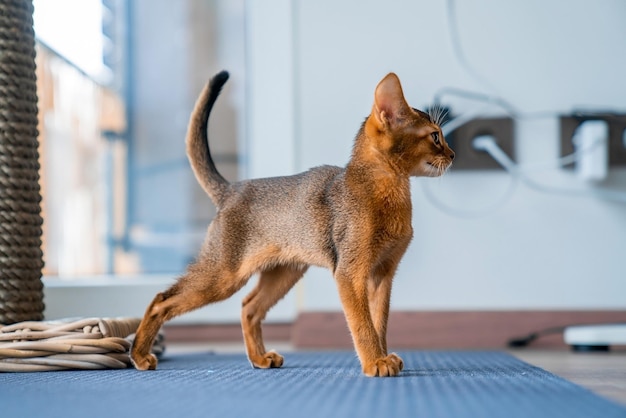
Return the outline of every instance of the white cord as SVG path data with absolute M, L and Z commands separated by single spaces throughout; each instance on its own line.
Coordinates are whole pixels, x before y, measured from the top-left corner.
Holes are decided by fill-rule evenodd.
M 586 148 L 577 148 L 575 152 L 551 162 L 535 163 L 531 165 L 520 165 L 513 162 L 510 158 L 497 144 L 492 136 L 482 136 L 476 138 L 473 143 L 474 148 L 486 152 L 508 172 L 511 180 L 507 189 L 496 201 L 479 209 L 469 210 L 455 208 L 444 203 L 435 195 L 428 181 L 421 182 L 423 192 L 431 204 L 439 210 L 449 215 L 460 218 L 472 219 L 486 216 L 498 209 L 510 199 L 521 181 L 530 188 L 543 193 L 553 193 L 565 195 L 584 197 L 596 197 L 626 203 L 626 193 L 612 191 L 604 189 L 585 190 L 579 189 L 566 189 L 544 185 L 533 180 L 527 176 L 527 172 L 553 168 L 555 161 L 559 167 L 575 162 L 582 155 L 592 151 L 603 141 L 597 140 Z M 531 171 L 528 167 L 534 167 Z
M 458 128 L 468 122 L 480 115 L 484 113 L 484 111 L 490 106 L 485 106 L 480 108 L 476 111 L 468 112 L 463 115 L 454 118 L 444 123 L 441 129 L 444 136 L 445 137 Z
M 534 163 L 521 166 L 514 163 L 510 158 L 497 144 L 492 137 L 483 137 L 474 139 L 473 146 L 486 152 L 500 164 L 511 175 L 511 181 L 505 193 L 493 203 L 478 210 L 464 210 L 451 207 L 441 202 L 434 194 L 428 182 L 422 182 L 423 191 L 433 206 L 446 213 L 456 217 L 467 218 L 474 218 L 485 216 L 507 202 L 511 197 L 520 181 L 532 189 L 545 193 L 553 193 L 572 196 L 595 197 L 626 203 L 626 193 L 612 191 L 604 189 L 584 190 L 580 189 L 566 189 L 544 185 L 535 181 L 527 176 L 526 171 L 554 168 L 555 162 L 559 167 L 576 162 L 579 157 L 594 150 L 602 141 L 598 140 L 585 148 L 578 147 L 573 153 L 559 158 L 551 162 Z M 521 113 L 511 104 L 499 96 L 472 92 L 448 87 L 440 90 L 435 96 L 435 102 L 439 102 L 442 95 L 449 94 L 487 103 L 487 106 L 454 119 L 442 126 L 444 136 L 481 114 L 488 105 L 498 106 L 510 116 L 516 119 L 527 117 L 536 117 L 536 114 L 526 115 Z M 447 0 L 447 15 L 449 32 L 453 50 L 460 66 L 481 85 L 491 91 L 496 92 L 495 88 L 471 66 L 466 58 L 461 45 L 457 25 L 455 0 Z M 540 117 L 548 112 L 539 112 Z
M 599 146 L 603 144 L 605 140 L 601 139 L 597 139 L 589 145 L 585 147 L 581 147 L 576 142 L 576 136 L 574 138 L 575 151 L 569 154 L 550 161 L 537 162 L 533 163 L 519 164 L 519 167 L 524 171 L 536 171 L 544 169 L 550 169 L 554 168 L 555 164 L 559 167 L 562 167 L 570 164 L 574 164 L 582 156 L 595 150 Z
M 447 13 L 449 32 L 454 52 L 457 59 L 462 68 L 481 85 L 491 91 L 495 91 L 495 88 L 483 77 L 479 73 L 475 71 L 466 58 L 461 46 L 457 23 L 455 1 L 453 0 L 447 0 Z
M 484 217 L 498 209 L 508 201 L 513 195 L 519 183 L 519 177 L 515 176 L 510 176 L 510 181 L 508 186 L 504 193 L 495 201 L 478 209 L 469 210 L 467 209 L 458 209 L 441 202 L 437 196 L 433 193 L 430 181 L 422 181 L 421 183 L 423 191 L 430 203 L 439 210 L 449 215 L 460 218 L 471 219 Z
M 626 203 L 626 193 L 602 189 L 582 190 L 584 189 L 570 189 L 548 186 L 539 183 L 528 177 L 524 171 L 520 169 L 498 145 L 492 137 L 483 136 L 476 139 L 473 144 L 475 148 L 486 152 L 513 176 L 518 178 L 526 185 L 530 188 L 545 193 L 549 193 L 582 197 L 596 197 L 619 202 Z

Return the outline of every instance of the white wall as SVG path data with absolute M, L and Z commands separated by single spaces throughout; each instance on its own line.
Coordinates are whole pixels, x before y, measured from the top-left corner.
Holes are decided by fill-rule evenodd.
M 280 38 L 280 42 L 252 42 L 248 45 L 249 105 L 248 133 L 263 132 L 267 135 L 250 134 L 250 175 L 267 172 L 274 175 L 276 165 L 289 161 L 297 172 L 318 164 L 346 164 L 357 128 L 370 110 L 374 86 L 389 71 L 395 71 L 402 79 L 407 100 L 416 108 L 429 104 L 438 88 L 450 86 L 501 95 L 523 112 L 568 112 L 577 107 L 626 111 L 626 24 L 626 2 L 618 0 L 528 1 L 466 0 L 456 5 L 457 28 L 465 58 L 481 79 L 476 79 L 460 66 L 451 44 L 446 2 L 388 0 L 384 1 L 334 0 L 299 1 L 273 0 L 246 3 L 247 19 L 258 23 L 248 27 L 248 40 Z M 623 252 L 626 247 L 626 205 L 594 198 L 539 193 L 520 184 L 505 203 L 473 220 L 454 217 L 434 207 L 421 189 L 426 181 L 433 194 L 447 205 L 460 209 L 478 210 L 497 201 L 506 190 L 511 178 L 504 172 L 453 171 L 442 179 L 416 179 L 413 183 L 415 237 L 397 273 L 392 303 L 393 309 L 527 309 L 626 309 L 626 277 Z M 516 120 L 516 146 L 518 162 L 550 161 L 559 155 L 559 124 L 555 116 Z M 341 307 L 329 272 L 313 268 L 296 292 L 298 310 L 337 310 Z M 612 188 L 626 192 L 625 169 L 612 170 L 606 184 L 591 186 L 582 183 L 567 172 L 556 169 L 533 174 L 542 183 L 572 188 Z M 482 105 L 452 98 L 448 102 L 459 112 L 471 111 Z M 286 142 L 279 157 L 275 147 L 263 148 L 271 132 Z M 275 56 L 292 59 L 291 66 L 282 59 L 276 63 L 285 83 L 280 83 L 271 63 Z M 293 115 L 294 127 L 289 120 L 281 127 L 276 120 Z M 285 42 L 285 28 L 292 28 L 292 43 Z M 272 94 L 257 94 L 269 90 L 263 80 L 272 80 Z
M 320 164 L 346 164 L 357 129 L 370 109 L 374 86 L 389 71 L 396 71 L 403 81 L 406 97 L 415 108 L 428 105 L 439 88 L 450 86 L 500 94 L 523 112 L 567 112 L 576 107 L 626 111 L 626 2 L 619 0 L 522 1 L 462 0 L 456 7 L 461 46 L 469 64 L 486 82 L 477 80 L 459 65 L 451 45 L 445 1 L 285 0 L 218 1 L 220 42 L 216 52 L 220 68 L 229 69 L 233 77 L 215 112 L 228 105 L 245 114 L 247 166 L 241 174 L 250 177 L 290 174 Z M 415 237 L 397 273 L 392 302 L 392 309 L 626 309 L 626 282 L 623 253 L 626 246 L 626 205 L 598 199 L 539 193 L 519 184 L 507 201 L 477 218 L 455 218 L 434 207 L 423 192 L 425 184 L 442 203 L 461 210 L 479 210 L 500 200 L 512 180 L 503 171 L 475 172 L 453 171 L 441 179 L 417 179 L 413 181 Z M 52 278 L 45 280 L 46 318 L 81 316 L 140 316 L 155 293 L 171 284 L 176 274 L 155 277 L 86 279 L 69 282 Z M 302 283 L 268 315 L 268 321 L 289 321 L 301 310 L 341 310 L 331 274 L 321 269 L 310 269 Z M 558 122 L 555 117 L 516 120 L 516 150 L 518 162 L 550 161 L 558 157 Z M 540 171 L 532 176 L 546 185 L 592 190 L 609 187 L 626 193 L 626 169 L 612 170 L 608 181 L 598 186 L 583 184 L 563 170 Z M 177 322 L 239 322 L 241 300 L 252 284 L 227 301 L 177 318 Z M 476 110 L 477 104 L 452 98 L 449 103 L 459 113 Z M 235 28 L 246 23 L 244 72 L 241 35 Z

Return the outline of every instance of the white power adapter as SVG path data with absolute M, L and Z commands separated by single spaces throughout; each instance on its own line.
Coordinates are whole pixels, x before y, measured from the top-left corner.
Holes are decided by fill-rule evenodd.
M 606 324 L 586 325 L 570 326 L 565 328 L 564 333 L 564 341 L 578 351 L 599 351 L 608 350 L 610 346 L 617 345 L 626 345 L 626 323 L 618 323 L 614 324 Z
M 608 141 L 609 135 L 608 122 L 601 120 L 587 120 L 580 125 L 575 132 L 573 137 L 573 141 L 577 154 L 576 165 L 576 169 L 578 177 L 584 180 L 591 181 L 602 181 L 608 176 Z

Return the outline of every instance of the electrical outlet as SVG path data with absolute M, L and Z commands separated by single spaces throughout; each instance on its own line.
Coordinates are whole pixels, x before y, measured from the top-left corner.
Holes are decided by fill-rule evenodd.
M 500 148 L 513 160 L 515 159 L 514 142 L 514 123 L 512 118 L 504 117 L 498 118 L 480 118 L 471 120 L 456 129 L 446 137 L 446 141 L 455 152 L 455 158 L 453 166 L 453 170 L 481 170 L 502 169 L 502 167 L 486 152 L 475 149 L 473 145 L 473 140 L 479 136 L 488 135 L 493 137 Z
M 608 153 L 609 151 L 609 166 L 626 166 L 626 145 L 624 142 L 624 136 L 626 133 L 626 115 L 622 114 L 606 113 L 577 113 L 573 115 L 563 116 L 560 119 L 561 135 L 561 156 L 569 155 L 574 152 L 573 136 L 577 128 L 584 122 L 590 120 L 600 120 L 604 121 L 608 124 L 609 134 Z M 574 163 L 565 166 L 568 168 L 574 168 Z

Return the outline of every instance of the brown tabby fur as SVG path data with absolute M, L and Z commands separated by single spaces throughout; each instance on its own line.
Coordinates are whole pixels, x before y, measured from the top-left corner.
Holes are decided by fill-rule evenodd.
M 451 164 L 454 154 L 443 138 L 438 122 L 425 113 L 412 108 L 406 103 L 398 77 L 391 72 L 376 86 L 373 110 L 357 134 L 351 159 L 346 167 L 322 166 L 297 175 L 229 183 L 217 172 L 208 147 L 207 124 L 211 109 L 229 73 L 221 72 L 212 78 L 201 94 L 192 113 L 187 138 L 187 153 L 198 181 L 216 204 L 218 212 L 208 229 L 206 240 L 197 259 L 174 285 L 156 296 L 148 308 L 138 329 L 131 353 L 132 362 L 138 370 L 155 369 L 158 361 L 150 352 L 154 338 L 165 321 L 189 311 L 227 298 L 244 286 L 252 275 L 260 273 L 258 284 L 243 301 L 241 320 L 248 359 L 257 368 L 282 367 L 284 357 L 273 351 L 266 351 L 262 338 L 261 323 L 269 309 L 289 291 L 311 265 L 326 267 L 333 273 L 350 331 L 364 373 L 369 376 L 395 376 L 403 369 L 401 357 L 387 351 L 386 332 L 393 275 L 412 237 L 412 211 L 409 176 L 440 176 Z

